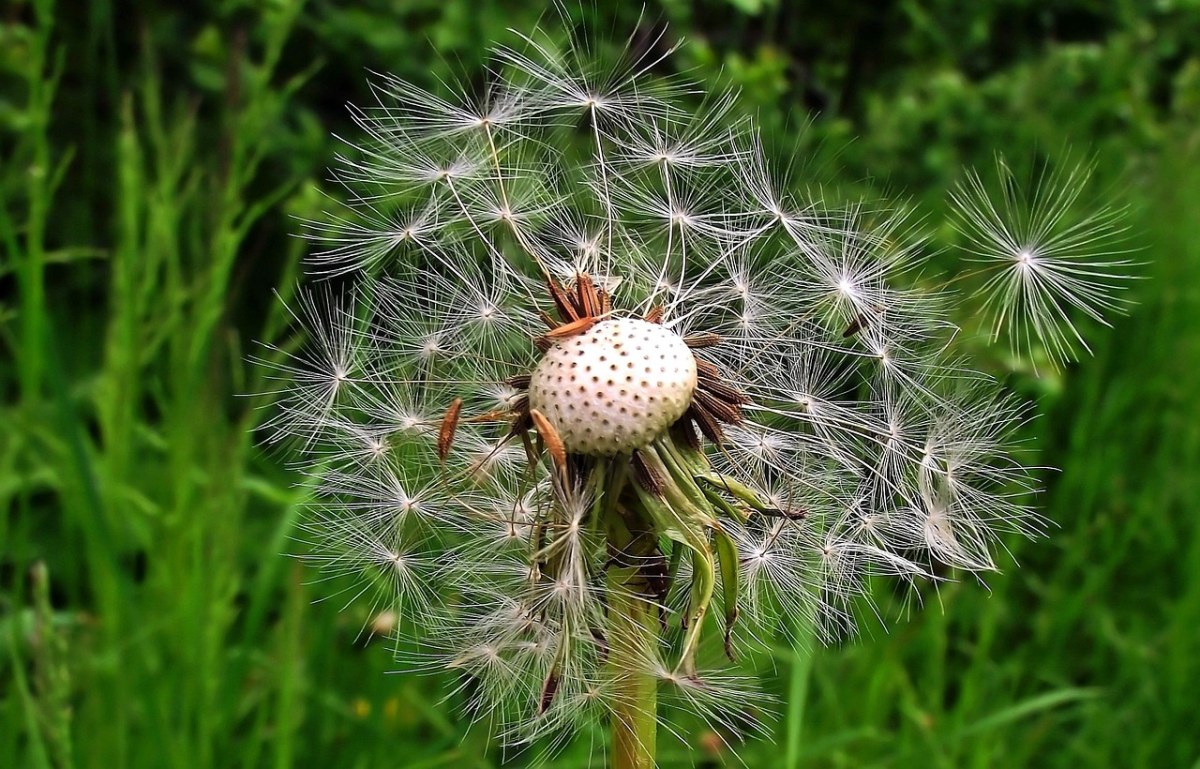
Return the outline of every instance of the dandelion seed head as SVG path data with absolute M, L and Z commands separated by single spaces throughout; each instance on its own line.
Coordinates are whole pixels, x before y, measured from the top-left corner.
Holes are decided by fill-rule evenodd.
M 335 173 L 345 204 L 305 226 L 313 272 L 351 287 L 338 294 L 326 283 L 298 295 L 292 315 L 309 343 L 266 346 L 260 357 L 280 390 L 269 437 L 287 444 L 315 494 L 302 534 L 310 557 L 347 601 L 364 599 L 400 618 L 395 634 L 413 635 L 411 667 L 453 670 L 468 714 L 514 745 L 544 738 L 557 746 L 579 728 L 627 709 L 630 681 L 653 678 L 666 703 L 656 713 L 668 729 L 673 707 L 695 712 L 715 726 L 761 727 L 771 702 L 724 657 L 770 645 L 779 631 L 839 640 L 872 612 L 870 582 L 876 576 L 908 584 L 951 569 L 994 571 L 1003 534 L 1041 531 L 1025 499 L 1037 484 L 1013 445 L 1027 411 L 952 352 L 954 304 L 920 272 L 930 251 L 909 211 L 871 205 L 832 206 L 774 173 L 751 122 L 735 116 L 733 96 L 717 93 L 689 112 L 698 93 L 655 73 L 662 45 L 602 68 L 586 45 L 537 32 L 497 51 L 483 95 L 449 83 L 443 96 L 383 75 L 374 85 L 377 104 L 352 113 L 362 138 L 346 147 Z M 1100 321 L 1122 307 L 1123 255 L 1111 243 L 1123 230 L 1115 209 L 1078 213 L 1086 171 L 1046 177 L 1023 199 L 1004 165 L 999 195 L 971 173 L 951 198 L 969 255 L 983 268 L 979 299 L 994 331 L 1062 360 L 1082 345 L 1079 317 Z M 630 632 L 630 617 L 644 618 L 650 640 Z

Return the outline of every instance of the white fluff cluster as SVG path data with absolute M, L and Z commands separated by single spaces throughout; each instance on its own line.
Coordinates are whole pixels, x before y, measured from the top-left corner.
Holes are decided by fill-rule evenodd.
M 676 663 L 689 623 L 719 625 L 721 612 L 695 611 L 702 601 L 724 602 L 730 652 L 768 643 L 779 628 L 815 626 L 824 640 L 846 633 L 872 574 L 912 580 L 951 568 L 991 571 L 998 537 L 1038 531 L 1038 519 L 1023 503 L 1034 483 L 1010 452 L 1026 409 L 946 350 L 954 333 L 944 296 L 911 278 L 925 257 L 897 214 L 856 207 L 837 211 L 777 186 L 749 124 L 732 116 L 732 99 L 709 99 L 693 114 L 686 91 L 652 73 L 663 65 L 652 53 L 599 69 L 579 50 L 540 37 L 497 51 L 491 79 L 481 95 L 445 99 L 388 77 L 378 83 L 378 104 L 354 113 L 364 138 L 349 149 L 336 174 L 349 191 L 348 204 L 310 227 L 322 247 L 311 257 L 317 273 L 352 276 L 354 288 L 307 293 L 294 314 L 311 341 L 299 351 L 267 354 L 285 382 L 275 430 L 295 444 L 298 464 L 315 478 L 316 498 L 306 527 L 313 554 L 329 571 L 367 577 L 354 591 L 398 612 L 400 636 L 421 639 L 414 663 L 461 672 L 468 710 L 514 740 L 564 733 L 609 713 L 623 677 L 611 657 L 678 688 L 679 700 L 714 718 L 745 707 L 754 682 L 707 672 L 721 654 L 721 632 L 705 632 L 698 672 Z M 698 522 L 695 529 L 668 521 L 622 532 L 668 629 L 654 648 L 615 649 L 606 575 L 615 564 L 612 525 L 632 510 L 656 510 L 653 486 L 662 476 L 683 478 L 690 496 L 663 509 Z M 1044 332 L 1074 304 L 1089 312 L 1105 305 L 1101 265 L 1092 259 L 1037 279 L 1009 288 L 1041 307 L 1031 329 Z M 625 478 L 611 469 L 673 425 L 701 447 L 684 468 L 666 448 L 642 462 L 640 485 L 621 498 L 594 478 Z M 982 251 L 1019 247 L 1047 261 L 1089 238 L 1059 239 L 1048 248 L 1004 239 L 977 189 L 965 188 L 963 209 Z M 589 331 L 554 338 L 573 311 L 556 308 L 547 281 L 567 290 L 588 275 L 612 307 Z M 560 471 L 538 450 L 544 439 L 525 419 L 532 405 L 555 425 L 569 456 Z M 695 399 L 729 397 L 705 411 L 690 410 Z M 1018 254 L 998 269 L 1026 271 Z M 679 340 L 709 339 L 694 351 Z M 618 377 L 626 360 L 635 378 Z

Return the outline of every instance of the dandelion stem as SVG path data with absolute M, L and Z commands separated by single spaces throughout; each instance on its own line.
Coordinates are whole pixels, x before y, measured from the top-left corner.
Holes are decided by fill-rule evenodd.
M 612 769 L 654 769 L 657 720 L 657 681 L 647 669 L 647 660 L 652 659 L 658 642 L 659 623 L 653 603 L 644 594 L 643 581 L 636 567 L 619 567 L 609 569 L 609 592 L 610 664 L 615 681 L 614 702 L 612 720 Z

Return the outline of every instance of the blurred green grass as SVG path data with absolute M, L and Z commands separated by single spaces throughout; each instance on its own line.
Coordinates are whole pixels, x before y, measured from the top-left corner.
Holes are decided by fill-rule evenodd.
M 0 394 L 0 766 L 177 767 L 329 766 L 494 767 L 503 756 L 462 723 L 439 677 L 395 676 L 386 641 L 363 638 L 364 608 L 342 606 L 298 564 L 286 559 L 306 489 L 253 440 L 270 396 L 261 371 L 244 364 L 252 339 L 279 340 L 286 318 L 271 290 L 292 291 L 303 249 L 291 217 L 317 214 L 325 167 L 338 146 L 326 134 L 346 128 L 342 100 L 366 101 L 364 67 L 392 71 L 434 88 L 438 77 L 479 71 L 486 41 L 534 23 L 542 11 L 515 3 L 365 3 L 350 9 L 322 3 L 219 3 L 190 10 L 99 2 L 82 7 L 16 3 L 3 22 L 0 67 L 0 340 L 4 347 Z M 1181 4 L 1061 2 L 1048 10 L 1017 0 L 980 4 L 971 12 L 952 2 L 858 4 L 790 13 L 778 3 L 664 3 L 658 12 L 694 42 L 679 54 L 693 78 L 740 88 L 781 160 L 846 190 L 883 189 L 932 211 L 961 163 L 987 164 L 994 149 L 1016 152 L 1074 144 L 1096 153 L 1105 179 L 1122 180 L 1146 263 L 1134 314 L 1095 334 L 1097 354 L 1061 377 L 1035 382 L 1018 370 L 1007 377 L 1048 414 L 1029 429 L 1049 473 L 1042 509 L 1058 526 L 1045 541 L 1009 543 L 1018 561 L 983 586 L 967 581 L 923 590 L 920 609 L 882 584 L 877 598 L 890 626 L 864 621 L 866 636 L 839 649 L 778 653 L 767 676 L 782 705 L 772 736 L 717 751 L 700 730 L 663 747 L 661 764 L 769 767 L 1200 767 L 1196 693 L 1200 688 L 1200 475 L 1200 224 L 1198 11 Z M 594 8 L 599 33 L 633 26 L 638 8 Z M 590 766 L 588 737 L 550 760 L 557 767 Z M 824 110 L 801 138 L 806 107 Z M 872 44 L 879 23 L 899 31 Z

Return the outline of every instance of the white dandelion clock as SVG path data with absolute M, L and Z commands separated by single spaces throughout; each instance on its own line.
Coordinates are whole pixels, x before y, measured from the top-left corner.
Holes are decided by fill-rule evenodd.
M 274 430 L 294 440 L 296 461 L 318 487 L 307 531 L 314 561 L 334 574 L 363 573 L 361 591 L 396 614 L 399 632 L 417 639 L 412 665 L 454 671 L 466 711 L 513 745 L 544 738 L 559 745 L 581 726 L 607 719 L 615 767 L 651 767 L 657 726 L 676 729 L 679 707 L 711 721 L 753 726 L 770 706 L 733 661 L 802 626 L 829 641 L 852 629 L 872 576 L 918 581 L 945 566 L 974 571 L 995 569 L 996 537 L 1007 532 L 1034 533 L 1039 521 L 1021 502 L 1032 485 L 1029 471 L 1011 457 L 1013 431 L 1025 415 L 947 350 L 954 333 L 943 297 L 910 280 L 925 258 L 898 213 L 826 209 L 819 200 L 793 200 L 773 177 L 748 123 L 732 119 L 730 97 L 711 98 L 697 117 L 686 113 L 687 91 L 650 74 L 660 56 L 634 57 L 606 73 L 591 66 L 579 45 L 562 52 L 546 37 L 500 50 L 485 99 L 448 100 L 388 78 L 377 90 L 379 104 L 354 114 L 367 139 L 348 148 L 337 176 L 349 190 L 343 210 L 307 227 L 319 244 L 312 265 L 356 286 L 339 301 L 303 300 L 295 320 L 312 335 L 310 348 L 273 359 L 287 384 Z M 1091 315 L 1111 307 L 1114 282 L 1095 275 L 1120 264 L 1097 257 L 1117 226 L 1106 216 L 1058 231 L 1069 198 L 1036 199 L 1034 213 L 1009 225 L 1018 201 L 987 205 L 977 176 L 960 195 L 979 258 L 1009 260 L 991 288 L 1005 320 L 1023 303 L 1029 330 L 1062 350 L 1066 303 Z M 1027 247 L 1035 264 L 1027 281 L 1018 254 Z

